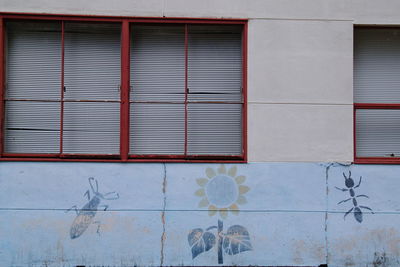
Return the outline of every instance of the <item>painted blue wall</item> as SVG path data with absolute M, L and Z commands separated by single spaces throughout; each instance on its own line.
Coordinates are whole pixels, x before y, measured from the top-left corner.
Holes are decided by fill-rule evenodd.
M 149 164 L 0 162 L 0 266 L 68 266 L 85 265 L 89 266 L 178 265 L 317 265 L 327 263 L 331 266 L 400 266 L 400 215 L 399 178 L 400 166 L 362 165 L 345 166 L 335 163 L 283 163 L 217 164 Z M 85 194 L 88 189 L 90 193 L 91 203 L 85 211 L 81 209 L 90 201 Z M 99 193 L 109 200 L 94 195 L 97 180 Z M 354 190 L 355 202 L 351 196 L 350 189 Z M 74 209 L 67 211 L 76 204 L 78 215 Z M 362 175 L 361 185 L 357 186 Z M 103 205 L 108 205 L 106 212 Z

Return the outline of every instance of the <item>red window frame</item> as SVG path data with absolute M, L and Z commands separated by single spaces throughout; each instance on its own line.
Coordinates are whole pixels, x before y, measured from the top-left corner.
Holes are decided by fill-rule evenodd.
M 161 18 L 124 17 L 110 16 L 98 16 L 64 15 L 57 14 L 47 15 L 20 13 L 0 13 L 0 130 L 0 161 L 91 161 L 114 162 L 198 162 L 243 163 L 247 162 L 247 31 L 247 19 L 215 19 Z M 62 154 L 62 138 L 60 140 L 60 154 L 24 154 L 20 153 L 16 154 L 4 153 L 4 141 L 5 93 L 5 29 L 5 22 L 9 20 L 50 20 L 62 22 L 62 28 L 63 30 L 65 21 L 96 22 L 117 22 L 121 23 L 121 72 L 120 127 L 120 155 L 78 154 Z M 185 90 L 185 155 L 129 155 L 129 110 L 130 100 L 129 96 L 130 90 L 130 26 L 134 23 L 155 23 L 159 24 L 170 23 L 185 25 L 185 73 L 187 74 L 187 24 L 227 24 L 242 25 L 243 29 L 242 34 L 242 81 L 243 85 L 242 118 L 242 152 L 240 156 L 222 155 L 187 155 L 187 90 Z M 62 106 L 65 103 L 61 100 L 60 136 L 62 137 L 63 125 Z M 63 96 L 64 71 L 62 66 L 61 85 L 62 100 Z M 64 45 L 64 31 L 62 30 L 62 46 Z M 187 76 L 185 74 L 185 86 L 187 89 Z M 62 49 L 62 62 L 64 59 L 64 49 Z
M 383 109 L 387 110 L 394 109 L 400 109 L 400 103 L 353 103 L 353 124 L 354 156 L 354 163 L 357 164 L 400 164 L 400 157 L 358 157 L 357 155 L 356 120 L 356 114 L 357 110 L 366 109 Z M 356 26 L 353 30 L 360 29 L 380 29 L 389 28 L 393 29 L 396 26 Z

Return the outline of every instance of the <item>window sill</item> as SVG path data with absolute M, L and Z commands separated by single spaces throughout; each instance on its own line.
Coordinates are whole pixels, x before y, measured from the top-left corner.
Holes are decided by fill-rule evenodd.
M 354 160 L 354 164 L 400 164 L 400 157 L 393 157 L 389 158 L 379 157 L 364 157 L 362 158 L 355 158 Z
M 247 159 L 245 157 L 241 157 L 237 156 L 220 158 L 203 156 L 199 157 L 181 158 L 172 157 L 168 158 L 154 157 L 129 158 L 125 160 L 119 158 L 91 157 L 91 158 L 80 156 L 64 158 L 46 157 L 31 157 L 21 156 L 19 157 L 0 157 L 0 161 L 31 162 L 100 162 L 104 163 L 108 162 L 113 163 L 247 163 Z

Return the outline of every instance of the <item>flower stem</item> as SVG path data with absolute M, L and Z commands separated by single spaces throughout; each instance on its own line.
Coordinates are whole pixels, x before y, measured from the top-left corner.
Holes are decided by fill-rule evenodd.
M 223 264 L 223 259 L 222 246 L 223 240 L 222 236 L 223 226 L 223 222 L 220 220 L 218 220 L 218 252 L 218 264 Z

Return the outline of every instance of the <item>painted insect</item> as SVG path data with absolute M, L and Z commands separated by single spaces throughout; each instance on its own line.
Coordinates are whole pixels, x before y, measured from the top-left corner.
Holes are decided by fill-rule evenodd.
M 111 192 L 104 194 L 98 193 L 98 184 L 97 180 L 92 177 L 88 179 L 92 191 L 94 195 L 91 199 L 90 194 L 90 190 L 87 190 L 83 196 L 87 195 L 89 202 L 82 207 L 82 209 L 78 210 L 76 205 L 72 206 L 67 212 L 73 209 L 76 211 L 77 216 L 74 220 L 71 227 L 70 231 L 70 235 L 71 239 L 77 238 L 83 234 L 91 223 L 97 223 L 98 227 L 97 231 L 99 234 L 99 226 L 100 228 L 99 222 L 92 222 L 97 212 L 99 207 L 103 207 L 103 210 L 106 211 L 109 205 L 100 205 L 101 199 L 108 200 L 114 200 L 119 198 L 119 194 L 115 192 Z M 106 197 L 111 195 L 111 197 Z M 93 181 L 95 184 L 94 186 Z
M 351 177 L 351 171 L 349 171 L 349 173 L 348 177 L 347 177 L 344 172 L 343 175 L 345 179 L 345 184 L 346 188 L 342 188 L 336 187 L 335 188 L 342 191 L 342 192 L 346 192 L 349 191 L 350 197 L 350 198 L 338 202 L 338 205 L 346 202 L 352 200 L 353 206 L 352 208 L 345 213 L 344 218 L 353 211 L 354 216 L 356 220 L 360 223 L 362 222 L 363 218 L 363 214 L 361 210 L 362 209 L 366 209 L 370 211 L 373 213 L 371 208 L 364 206 L 358 205 L 357 198 L 361 197 L 370 198 L 366 195 L 355 195 L 355 193 L 354 189 L 358 188 L 361 185 L 362 177 L 361 175 L 358 184 L 355 186 L 354 180 Z

